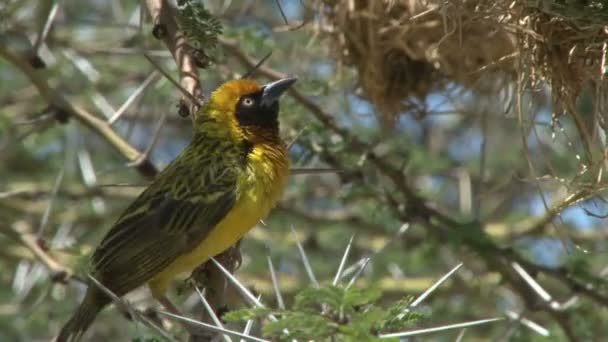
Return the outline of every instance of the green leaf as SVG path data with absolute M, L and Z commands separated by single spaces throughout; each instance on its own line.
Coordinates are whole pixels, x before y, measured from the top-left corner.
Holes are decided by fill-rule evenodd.
M 166 340 L 155 336 L 152 337 L 137 337 L 130 340 L 133 342 L 161 342 Z
M 265 336 L 272 336 L 285 341 L 293 339 L 312 340 L 322 340 L 335 335 L 338 331 L 338 324 L 317 313 L 301 312 L 285 312 L 279 320 L 274 322 L 270 322 L 263 327 L 263 332 Z
M 409 310 L 409 306 L 412 300 L 412 297 L 404 297 L 386 310 L 384 317 L 380 320 L 378 320 L 372 329 L 375 331 L 385 333 L 404 329 L 412 323 L 423 317 L 423 315 Z
M 256 308 L 248 308 L 231 311 L 225 314 L 223 317 L 224 320 L 231 322 L 243 321 L 259 319 L 267 317 L 268 315 L 272 313 L 272 309 L 267 308 L 254 307 Z
M 206 49 L 204 50 L 214 49 L 217 45 L 218 37 L 222 32 L 222 23 L 208 11 L 202 1 L 192 1 L 180 0 L 178 3 L 178 22 L 181 30 L 185 32 L 189 42 L 197 49 Z
M 301 311 L 299 310 L 307 311 L 311 310 L 318 311 L 319 307 L 323 304 L 327 305 L 333 309 L 338 309 L 343 301 L 343 290 L 337 287 L 329 286 L 330 287 L 313 288 L 309 288 L 302 291 L 296 296 L 294 307 L 294 310 Z
M 371 304 L 378 300 L 381 296 L 381 290 L 372 288 L 370 289 L 361 289 L 350 287 L 344 294 L 344 301 L 343 305 L 355 307 L 360 306 Z

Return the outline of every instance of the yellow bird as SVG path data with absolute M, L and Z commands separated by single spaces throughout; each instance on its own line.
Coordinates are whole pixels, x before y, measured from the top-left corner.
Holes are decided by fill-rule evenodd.
M 172 280 L 181 273 L 189 272 L 210 258 L 226 250 L 269 213 L 281 195 L 287 179 L 289 167 L 287 150 L 279 135 L 279 98 L 297 79 L 285 78 L 263 86 L 252 80 L 245 79 L 229 81 L 214 91 L 195 119 L 193 139 L 180 155 L 158 175 L 155 179 L 124 212 L 102 240 L 92 256 L 92 276 L 117 295 L 122 296 L 142 285 L 147 284 L 154 298 L 164 305 L 172 307 L 164 295 Z M 112 300 L 93 284 L 89 284 L 84 300 L 56 338 L 58 342 L 79 340 L 97 315 Z

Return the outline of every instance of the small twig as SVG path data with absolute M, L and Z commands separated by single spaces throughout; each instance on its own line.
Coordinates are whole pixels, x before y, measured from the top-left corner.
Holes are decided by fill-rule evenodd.
M 275 4 L 276 3 L 282 17 L 286 25 L 290 24 L 289 23 L 284 12 L 280 2 L 280 0 L 275 0 Z
M 259 67 L 265 63 L 268 58 L 272 55 L 272 51 L 269 52 L 269 53 L 265 55 L 262 59 L 240 78 L 243 79 L 254 77 L 253 76 Z
M 201 100 L 193 95 L 170 75 L 152 58 L 146 53 L 143 53 L 144 57 L 164 76 L 175 86 L 179 89 L 181 93 L 191 101 L 200 107 L 204 104 Z
M 291 150 L 291 149 L 293 146 L 301 136 L 304 132 L 306 128 L 301 128 L 303 129 L 299 130 L 292 140 L 287 144 L 287 150 Z
M 281 16 L 284 21 L 288 31 L 293 31 L 298 29 L 302 27 L 306 24 L 306 21 L 302 21 L 302 22 L 295 26 L 290 25 L 282 7 L 280 0 L 275 0 L 275 2 L 280 12 Z M 300 0 L 300 4 L 302 4 L 302 1 Z

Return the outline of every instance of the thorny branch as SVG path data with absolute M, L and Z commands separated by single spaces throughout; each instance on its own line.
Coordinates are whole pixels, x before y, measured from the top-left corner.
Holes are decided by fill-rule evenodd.
M 329 129 L 344 138 L 351 152 L 366 155 L 369 162 L 395 185 L 404 198 L 389 198 L 389 202 L 396 216 L 405 221 L 417 221 L 426 226 L 433 237 L 439 240 L 444 240 L 451 235 L 451 231 L 471 229 L 477 234 L 485 235 L 483 222 L 464 224 L 452 218 L 426 202 L 408 182 L 407 175 L 388 161 L 374 154 L 370 145 L 361 140 L 339 125 L 323 108 L 296 89 L 291 89 L 291 95 Z M 518 292 L 532 310 L 543 310 L 558 318 L 566 334 L 572 338 L 568 321 L 563 314 L 547 306 L 537 306 L 538 299 L 525 282 L 507 266 L 512 262 L 517 262 L 533 273 L 544 273 L 566 284 L 575 293 L 579 293 L 596 301 L 604 306 L 608 306 L 608 298 L 596 289 L 573 278 L 566 269 L 540 266 L 524 259 L 511 250 L 502 248 L 492 244 L 480 246 L 477 241 L 465 236 L 462 242 L 471 249 L 481 255 L 489 268 L 498 271 Z M 16 54 L 8 50 L 0 45 L 0 55 L 9 61 L 27 75 L 45 100 L 61 112 L 77 119 L 102 137 L 131 162 L 138 160 L 142 155 L 113 131 L 111 127 L 91 113 L 71 102 L 50 86 L 44 77 Z M 154 31 L 156 36 L 162 40 L 175 59 L 180 71 L 182 86 L 196 97 L 200 97 L 201 88 L 195 64 L 188 51 L 184 36 L 178 30 L 173 10 L 165 0 L 147 0 L 146 4 L 155 24 Z M 29 248 L 35 256 L 55 274 L 72 274 L 68 270 L 51 257 L 31 232 L 17 230 L 12 227 L 1 227 L 3 231 Z M 565 208 L 593 195 L 582 191 L 569 197 L 529 227 L 529 231 L 543 229 Z M 206 270 L 204 265 L 197 271 L 204 276 L 192 275 L 207 282 L 217 295 L 212 298 L 221 299 L 214 305 L 216 309 L 220 307 L 225 284 L 221 273 Z M 237 47 L 236 41 L 221 40 L 222 45 L 244 64 L 251 66 L 257 62 Z M 260 67 L 259 72 L 268 78 L 279 79 L 286 75 L 267 67 Z M 144 176 L 151 177 L 157 172 L 148 161 L 146 166 L 139 165 L 138 169 Z M 196 104 L 191 99 L 183 98 L 191 113 L 196 112 Z M 340 169 L 345 169 L 337 158 L 327 161 Z M 238 252 L 236 248 L 237 256 L 229 256 L 230 264 L 238 264 Z M 491 248 L 490 253 L 482 248 Z
M 181 78 L 181 88 L 185 89 L 192 96 L 183 96 L 180 105 L 179 114 L 185 116 L 190 114 L 193 121 L 201 103 L 193 100 L 202 98 L 201 86 L 194 56 L 190 52 L 186 37 L 179 29 L 173 7 L 165 0 L 146 0 L 146 4 L 154 24 L 153 33 L 155 37 L 162 40 L 175 59 Z M 224 306 L 224 296 L 227 283 L 225 277 L 214 264 L 208 262 L 198 267 L 192 274 L 193 280 L 206 287 L 206 298 L 213 309 L 217 311 Z M 231 273 L 239 266 L 241 257 L 237 245 L 221 254 L 217 258 Z M 208 340 L 210 336 L 192 334 L 189 341 L 203 341 Z M 204 314 L 202 320 L 206 322 L 213 323 L 208 315 Z
M 9 50 L 6 46 L 0 43 L 0 56 L 7 60 L 27 76 L 34 85 L 42 97 L 50 106 L 55 108 L 57 120 L 66 120 L 66 116 L 75 118 L 105 140 L 123 156 L 129 161 L 132 162 L 139 160 L 141 153 L 134 148 L 130 144 L 117 134 L 107 122 L 99 118 L 85 109 L 67 99 L 67 98 L 54 88 L 50 86 L 42 71 L 38 70 L 33 67 L 17 53 Z M 148 159 L 137 164 L 137 170 L 146 177 L 151 178 L 157 173 L 156 169 Z
M 539 298 L 530 287 L 509 265 L 513 262 L 519 262 L 533 272 L 545 273 L 562 282 L 574 293 L 579 293 L 608 308 L 608 297 L 596 289 L 573 278 L 566 270 L 543 267 L 526 260 L 510 249 L 505 250 L 494 243 L 488 234 L 484 231 L 482 222 L 461 223 L 431 205 L 408 184 L 407 175 L 388 161 L 374 154 L 371 146 L 353 135 L 346 129 L 338 125 L 331 115 L 320 106 L 295 88 L 290 88 L 290 95 L 326 127 L 338 135 L 346 142 L 345 146 L 352 152 L 361 155 L 365 155 L 378 172 L 386 176 L 403 196 L 403 201 L 389 196 L 388 202 L 396 216 L 405 222 L 417 221 L 427 227 L 430 234 L 438 240 L 447 242 L 449 236 L 454 236 L 456 231 L 470 230 L 470 232 L 458 236 L 469 249 L 482 256 L 488 268 L 497 271 L 520 295 L 530 310 L 541 310 L 556 315 L 556 308 L 549 305 L 538 305 Z M 548 224 L 564 209 L 592 196 L 595 192 L 580 190 L 549 210 L 546 216 L 535 222 L 528 228 L 531 230 L 541 229 Z M 243 64 L 249 67 L 255 65 L 255 60 L 240 49 L 234 41 L 220 40 L 221 44 Z M 267 66 L 258 67 L 258 72 L 265 77 L 274 80 L 285 77 L 285 75 Z M 331 166 L 348 172 L 346 167 L 334 158 L 326 160 Z M 568 321 L 560 311 L 561 325 L 567 335 L 571 334 L 571 327 L 563 325 Z
M 109 123 L 101 119 L 70 100 L 50 85 L 42 71 L 36 69 L 17 53 L 8 49 L 5 44 L 0 44 L 0 57 L 6 59 L 28 77 L 44 100 L 57 112 L 56 116 L 59 122 L 64 122 L 69 117 L 73 117 L 104 139 L 131 163 L 144 177 L 153 178 L 158 171 L 147 158 L 147 153 L 141 153 L 133 147 L 115 132 Z M 153 35 L 164 42 L 174 58 L 179 69 L 181 80 L 181 86 L 192 95 L 182 97 L 180 112 L 186 114 L 196 113 L 200 106 L 200 102 L 192 100 L 202 98 L 201 88 L 195 61 L 189 51 L 185 36 L 178 28 L 174 10 L 166 0 L 147 0 L 146 5 L 154 23 Z M 27 246 L 37 258 L 54 273 L 59 274 L 66 278 L 85 281 L 74 277 L 73 272 L 54 260 L 47 252 L 42 241 L 39 241 L 26 232 L 19 232 L 6 228 L 4 231 Z M 225 284 L 224 276 L 215 270 L 216 266 L 205 264 L 193 275 L 204 274 L 204 284 L 209 284 L 207 292 L 215 295 L 210 301 L 212 306 L 216 309 L 223 306 L 223 295 Z M 226 267 L 232 271 L 237 267 L 235 260 L 240 260 L 239 250 L 235 248 L 228 251 L 217 259 L 224 261 Z M 197 336 L 192 336 L 192 340 L 196 340 Z
M 73 117 L 104 139 L 116 150 L 130 162 L 140 161 L 135 167 L 144 177 L 151 178 L 158 172 L 148 159 L 141 159 L 142 154 L 116 133 L 108 123 L 71 101 L 50 85 L 44 74 L 44 70 L 37 69 L 17 52 L 9 50 L 6 45 L 0 43 L 0 57 L 4 58 L 23 73 L 33 84 L 42 98 L 48 103 L 55 115 L 55 119 L 60 122 L 66 122 L 69 117 Z M 73 272 L 53 259 L 48 253 L 43 241 L 26 231 L 17 231 L 7 228 L 2 230 L 8 235 L 20 241 L 30 249 L 34 255 L 54 273 L 54 278 L 68 280 L 66 279 L 83 280 L 74 276 Z M 1 40 L 8 37 L 0 37 Z
M 83 283 L 86 281 L 74 274 L 74 271 L 63 265 L 48 253 L 48 249 L 29 228 L 26 222 L 18 222 L 10 226 L 0 225 L 0 231 L 14 240 L 24 245 L 30 250 L 34 257 L 47 267 L 51 274 L 50 277 L 53 281 L 65 282 L 71 280 Z
M 162 40 L 172 55 L 177 65 L 180 74 L 182 87 L 195 98 L 202 98 L 201 86 L 194 56 L 190 52 L 186 36 L 179 30 L 174 10 L 167 0 L 146 0 L 146 6 L 154 24 L 153 33 L 156 38 Z M 199 103 L 193 101 L 187 96 L 183 96 L 180 103 L 180 113 L 186 116 L 197 112 L 200 106 Z

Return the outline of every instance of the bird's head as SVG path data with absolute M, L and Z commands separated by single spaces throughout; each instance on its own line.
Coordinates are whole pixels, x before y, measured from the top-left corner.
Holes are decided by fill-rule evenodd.
M 202 110 L 202 114 L 197 119 L 197 129 L 203 130 L 208 129 L 204 123 L 210 119 L 224 128 L 234 137 L 241 138 L 254 142 L 265 139 L 278 139 L 279 129 L 278 115 L 279 111 L 279 97 L 298 79 L 294 78 L 285 78 L 263 85 L 259 84 L 255 81 L 248 79 L 233 80 L 225 83 L 212 93 Z

